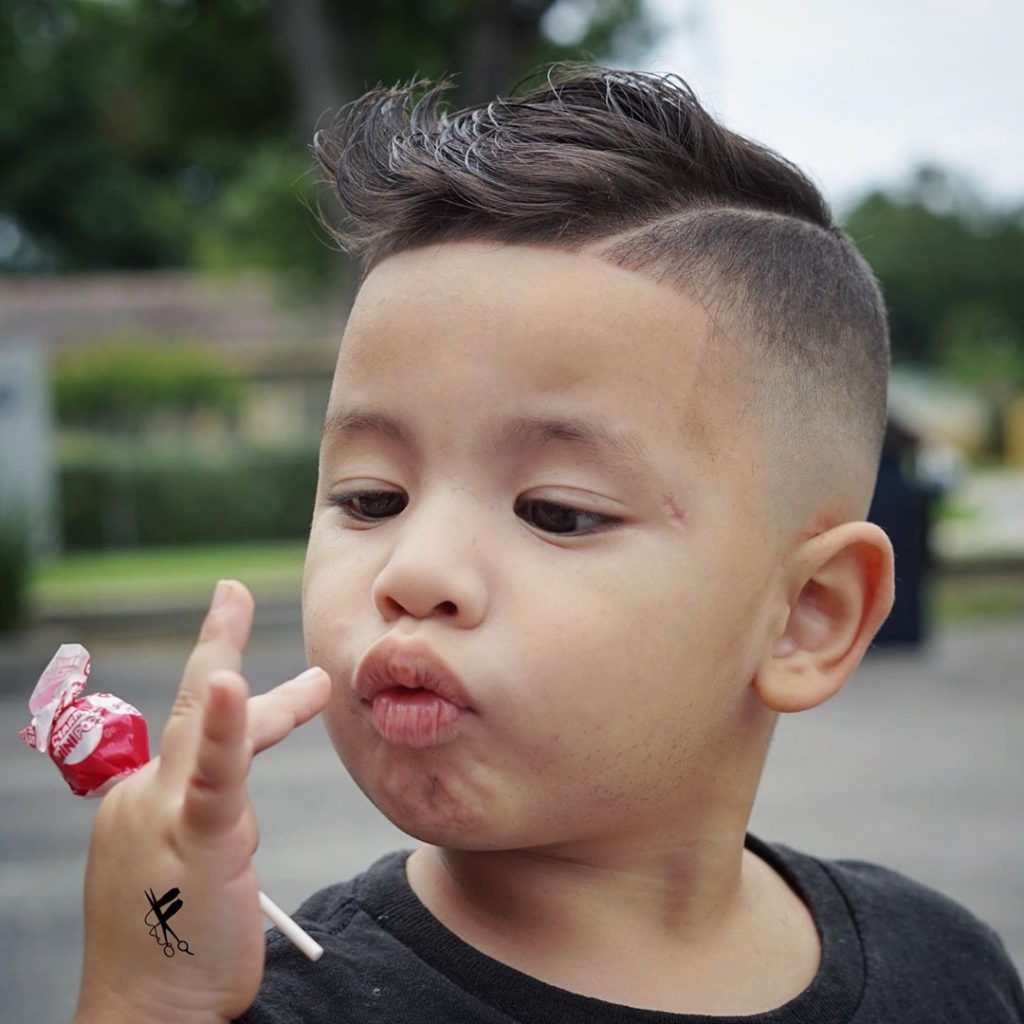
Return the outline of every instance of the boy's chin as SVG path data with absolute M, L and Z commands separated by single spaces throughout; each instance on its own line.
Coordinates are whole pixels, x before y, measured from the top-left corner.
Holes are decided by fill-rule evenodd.
M 430 802 L 417 803 L 414 798 L 398 797 L 385 794 L 371 796 L 372 802 L 391 823 L 409 836 L 426 844 L 451 849 L 480 851 L 502 849 L 518 845 L 508 829 L 499 827 L 499 823 L 481 809 L 448 803 Z
M 514 802 L 502 798 L 502 794 L 445 781 L 444 776 L 435 775 L 403 780 L 405 784 L 386 786 L 375 780 L 364 786 L 361 780 L 355 779 L 370 800 L 391 823 L 411 837 L 424 843 L 445 848 L 470 851 L 505 850 L 531 845 L 530 839 L 518 825 Z
M 393 824 L 412 838 L 428 845 L 450 850 L 470 852 L 480 852 L 512 849 L 520 844 L 510 843 L 499 836 L 486 836 L 476 832 L 472 837 L 454 828 L 426 825 L 421 828 L 418 824 L 410 825 L 394 818 L 390 818 Z

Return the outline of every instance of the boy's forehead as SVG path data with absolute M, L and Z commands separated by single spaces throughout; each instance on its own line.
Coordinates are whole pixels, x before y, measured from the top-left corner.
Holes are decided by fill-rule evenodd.
M 384 393 L 398 382 L 424 376 L 439 360 L 454 374 L 459 366 L 479 375 L 482 351 L 507 399 L 518 392 L 536 397 L 593 393 L 597 405 L 626 408 L 630 397 L 645 403 L 653 396 L 662 414 L 653 424 L 707 450 L 719 448 L 723 406 L 737 391 L 726 352 L 717 351 L 705 310 L 691 297 L 641 274 L 614 266 L 594 256 L 545 247 L 477 241 L 438 244 L 393 255 L 371 270 L 356 297 L 340 351 L 331 408 L 354 390 Z M 736 415 L 732 415 L 730 435 L 736 440 Z
M 677 332 L 681 326 L 694 336 L 691 342 L 703 343 L 704 312 L 691 298 L 640 273 L 620 268 L 590 253 L 569 251 L 547 246 L 475 241 L 443 243 L 397 253 L 373 268 L 360 289 L 353 312 L 378 317 L 401 316 L 404 310 L 417 317 L 425 310 L 447 311 L 453 319 L 504 322 L 511 311 L 526 319 L 520 326 L 560 331 L 567 327 L 597 323 L 615 330 L 641 325 Z M 632 330 L 624 340 L 632 341 Z

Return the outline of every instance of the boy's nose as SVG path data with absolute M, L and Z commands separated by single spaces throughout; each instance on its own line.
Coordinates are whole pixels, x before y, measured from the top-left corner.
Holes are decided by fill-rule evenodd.
M 487 598 L 479 548 L 474 530 L 451 525 L 459 519 L 450 514 L 446 517 L 412 514 L 396 533 L 396 541 L 372 586 L 372 598 L 381 616 L 390 622 L 406 614 L 417 619 L 439 616 L 462 628 L 471 628 L 481 620 L 485 611 Z

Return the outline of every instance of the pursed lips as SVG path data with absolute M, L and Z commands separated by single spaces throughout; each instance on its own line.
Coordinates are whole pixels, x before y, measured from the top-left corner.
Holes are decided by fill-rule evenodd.
M 463 710 L 470 710 L 471 706 L 462 681 L 430 647 L 420 640 L 403 641 L 388 637 L 369 650 L 355 672 L 354 687 L 360 698 L 371 702 L 382 691 L 393 688 L 425 689 L 431 691 Z
M 430 647 L 421 640 L 401 641 L 388 637 L 367 652 L 357 669 L 354 680 L 354 689 L 363 702 L 370 706 L 372 723 L 384 740 L 395 745 L 422 749 L 450 741 L 458 734 L 460 722 L 473 711 L 462 681 Z

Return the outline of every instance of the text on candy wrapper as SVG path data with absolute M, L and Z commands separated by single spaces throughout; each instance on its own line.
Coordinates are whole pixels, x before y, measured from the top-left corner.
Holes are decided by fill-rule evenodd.
M 98 727 L 102 729 L 102 720 L 98 714 L 78 708 L 74 708 L 66 714 L 55 728 L 51 737 L 51 743 L 54 755 L 62 761 L 67 761 L 72 753 L 79 745 L 85 735 Z M 90 749 L 97 745 L 93 742 Z M 98 742 L 99 736 L 93 738 Z

